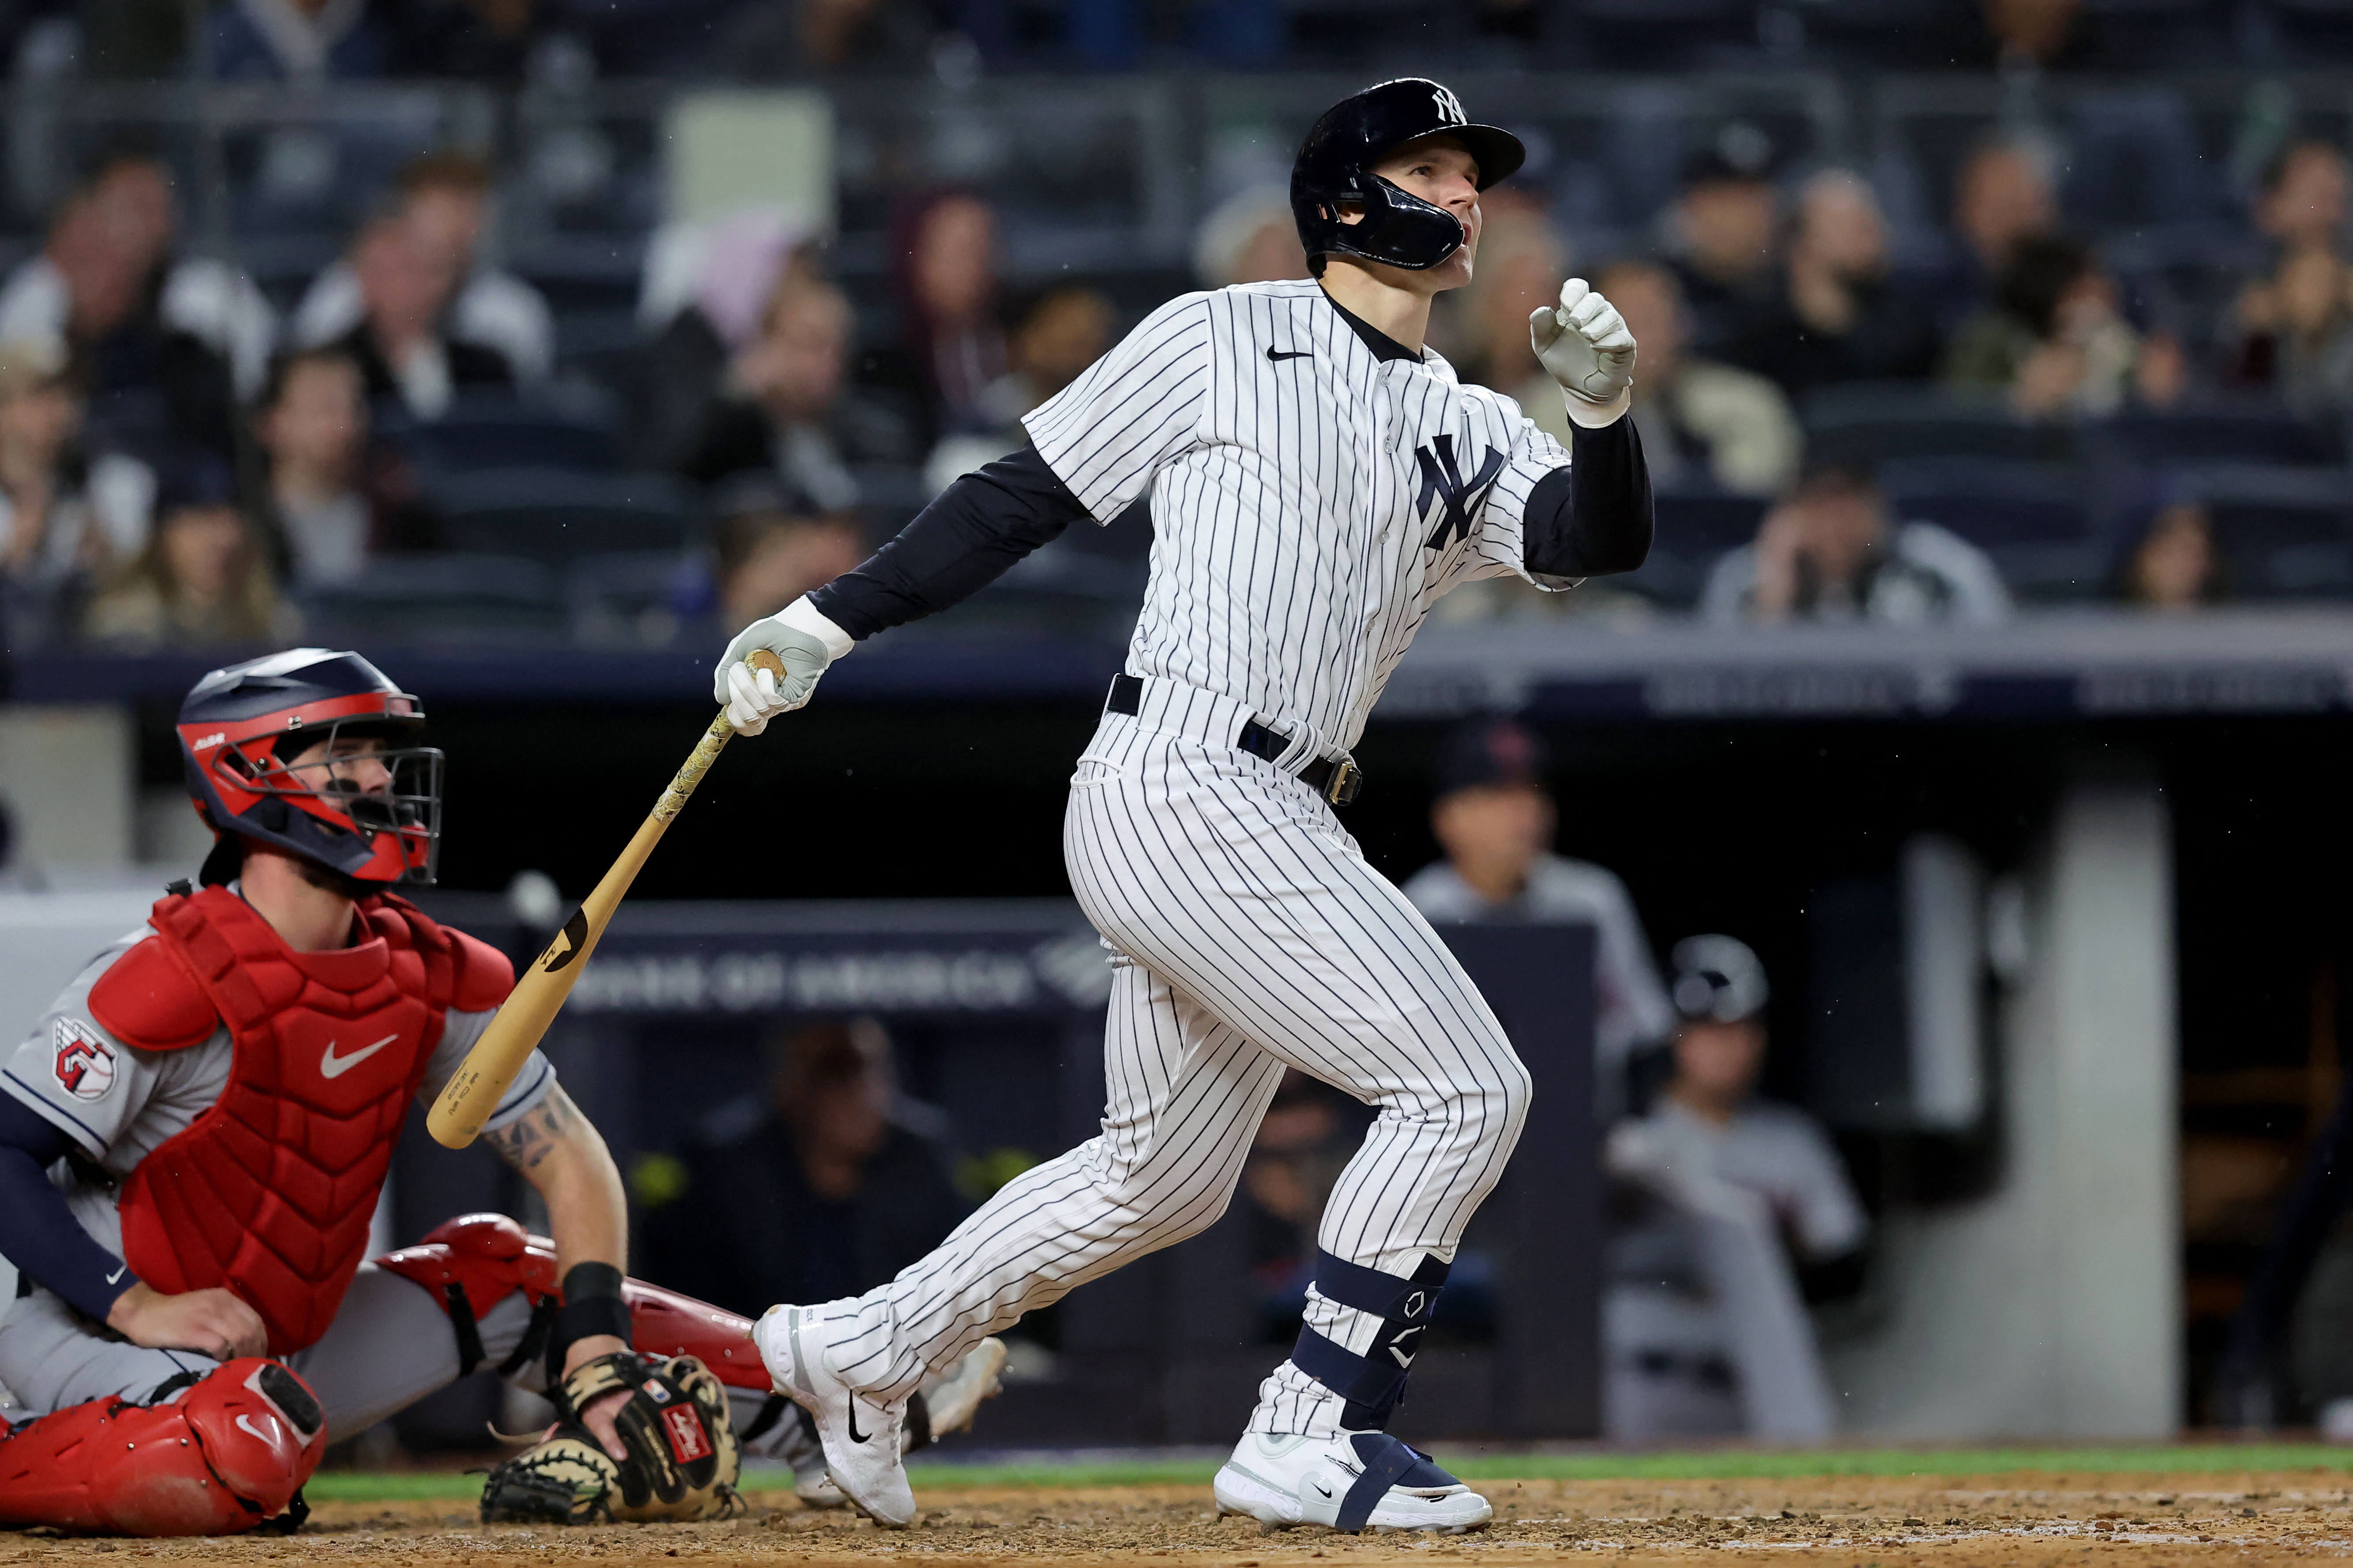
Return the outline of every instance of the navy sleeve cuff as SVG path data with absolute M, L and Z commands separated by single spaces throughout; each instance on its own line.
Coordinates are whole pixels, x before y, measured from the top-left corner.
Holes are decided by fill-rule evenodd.
M 1597 431 L 1572 426 L 1571 465 L 1546 474 L 1532 488 L 1524 516 L 1524 561 L 1533 574 L 1564 577 L 1590 577 L 1634 571 L 1647 556 L 1653 531 L 1653 499 L 1639 434 L 1630 415 Z
M 102 1247 L 74 1218 L 62 1194 L 47 1180 L 47 1168 L 67 1154 L 72 1144 L 64 1131 L 10 1096 L 0 1096 L 0 1251 L 27 1278 L 43 1286 L 93 1321 L 103 1323 L 116 1299 L 139 1281 L 123 1261 Z

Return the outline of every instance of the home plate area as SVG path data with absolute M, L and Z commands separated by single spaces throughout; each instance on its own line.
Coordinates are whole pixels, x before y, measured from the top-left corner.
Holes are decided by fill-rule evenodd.
M 2220 1468 L 2230 1450 L 2210 1451 L 2192 1468 L 1997 1469 L 1956 1474 L 1946 1456 L 1920 1455 L 1915 1473 L 1891 1473 L 1906 1456 L 1499 1456 L 1463 1464 L 1497 1508 L 1491 1527 L 1461 1536 L 1342 1535 L 1313 1527 L 1270 1532 L 1250 1520 L 1216 1518 L 1203 1473 L 1176 1460 L 1131 1465 L 924 1466 L 916 1477 L 921 1517 L 903 1532 L 802 1507 L 775 1476 L 754 1475 L 740 1517 L 697 1525 L 484 1527 L 475 1517 L 462 1476 L 324 1474 L 314 1482 L 312 1516 L 294 1535 L 163 1541 L 75 1540 L 36 1531 L 0 1534 L 0 1563 L 67 1563 L 126 1554 L 167 1561 L 318 1562 L 424 1568 L 593 1561 L 604 1564 L 831 1563 L 907 1557 L 957 1557 L 998 1563 L 1080 1561 L 1264 1568 L 1285 1563 L 1455 1560 L 1501 1564 L 1592 1555 L 1626 1563 L 1739 1553 L 1854 1565 L 2240 1561 L 2353 1554 L 2353 1476 L 2332 1450 L 2307 1448 L 2284 1468 Z M 1847 1469 L 1845 1474 L 1797 1474 L 1807 1468 Z M 1124 1470 L 1153 1479 L 1113 1481 Z

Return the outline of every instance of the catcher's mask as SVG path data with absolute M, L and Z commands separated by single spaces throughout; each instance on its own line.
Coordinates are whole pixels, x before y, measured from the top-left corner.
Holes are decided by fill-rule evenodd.
M 443 752 L 408 743 L 425 720 L 421 704 L 355 653 L 301 647 L 214 670 L 197 683 L 182 705 L 176 728 L 189 791 L 199 816 L 216 832 L 277 847 L 364 884 L 432 884 L 438 860 Z M 294 762 L 315 751 L 320 754 L 298 768 Z

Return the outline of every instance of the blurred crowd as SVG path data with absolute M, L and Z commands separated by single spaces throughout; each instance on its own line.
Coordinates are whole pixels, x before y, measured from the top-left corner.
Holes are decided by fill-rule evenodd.
M 323 267 L 269 289 L 192 238 L 173 151 L 126 134 L 91 157 L 49 214 L 37 249 L 0 280 L 0 610 L 8 643 L 225 644 L 316 636 L 709 640 L 851 565 L 952 479 L 1019 445 L 1021 416 L 1068 384 L 1168 289 L 1304 276 L 1283 191 L 1240 181 L 1195 231 L 1191 279 L 1011 270 L 1018 236 L 990 185 L 902 182 L 880 263 L 846 270 L 822 240 L 765 208 L 651 234 L 631 339 L 589 360 L 560 353 L 561 301 L 499 261 L 499 194 L 526 174 L 447 150 L 403 164 Z M 1923 0 L 1955 61 L 2021 84 L 2016 108 L 1953 149 L 1932 244 L 1895 221 L 1886 170 L 1828 163 L 1736 113 L 1697 136 L 1650 223 L 1599 233 L 1571 218 L 1560 182 L 1523 181 L 1491 191 L 1474 285 L 1442 300 L 1430 339 L 1463 379 L 1497 387 L 1564 437 L 1565 413 L 1526 345 L 1526 315 L 1576 272 L 1620 305 L 1641 344 L 1636 409 L 1660 501 L 1657 546 L 1641 572 L 1558 597 L 1477 584 L 1440 605 L 1441 619 L 1688 614 L 1719 625 L 1811 620 L 1994 623 L 2022 604 L 2096 600 L 2182 613 L 2223 601 L 2353 596 L 2353 492 L 2343 462 L 2353 395 L 2353 287 L 2346 150 L 2322 128 L 2276 124 L 2225 219 L 2232 265 L 2204 311 L 2154 307 L 2141 270 L 2112 262 L 2116 233 L 2072 222 L 2067 132 L 2035 107 L 2034 83 L 2122 56 L 2116 11 L 2063 0 Z M 884 0 L 665 7 L 469 0 L 233 0 L 203 40 L 210 68 L 228 76 L 498 72 L 569 27 L 770 40 L 802 63 L 904 65 L 950 31 L 1141 26 L 1120 5 L 943 11 Z M 1149 531 L 1140 513 L 1095 538 L 1060 541 L 964 614 L 1095 633 L 1133 609 Z M 1455 10 L 1512 48 L 1556 32 L 1632 49 L 1641 6 L 1497 2 Z M 2253 10 L 2184 1 L 2168 18 L 2230 15 L 2242 55 Z M 55 13 L 87 33 L 144 13 L 136 5 Z M 1319 37 L 1311 7 L 1292 8 L 1283 49 Z M 1802 8 L 1820 32 L 1850 8 L 1827 0 Z

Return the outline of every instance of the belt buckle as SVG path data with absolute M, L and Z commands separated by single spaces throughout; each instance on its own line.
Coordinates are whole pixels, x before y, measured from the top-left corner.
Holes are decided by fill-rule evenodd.
M 1344 806 L 1353 804 L 1359 795 L 1363 780 L 1362 771 L 1353 761 L 1344 758 L 1335 761 L 1323 792 L 1324 797 L 1333 806 Z

